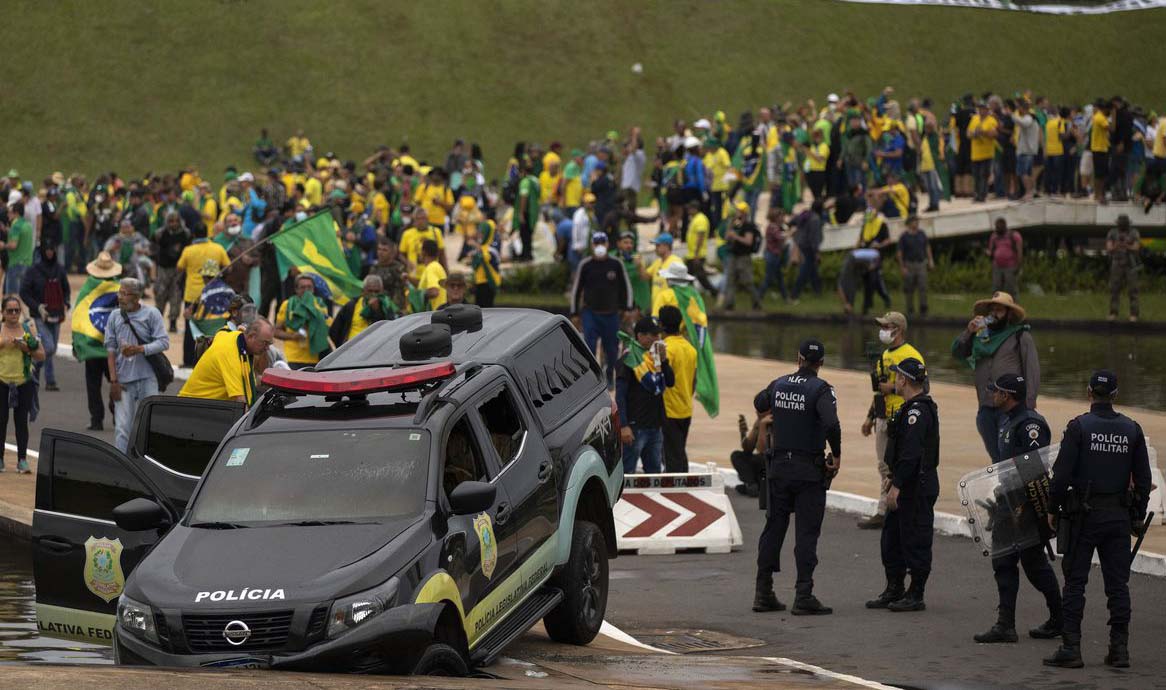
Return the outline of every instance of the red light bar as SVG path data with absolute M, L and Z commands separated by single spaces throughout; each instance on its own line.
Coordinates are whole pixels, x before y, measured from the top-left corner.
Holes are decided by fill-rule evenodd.
M 361 394 L 410 387 L 447 378 L 455 374 L 455 366 L 448 362 L 400 368 L 376 368 L 318 372 L 268 368 L 262 376 L 262 383 L 270 387 L 293 393 L 326 395 L 335 394 Z

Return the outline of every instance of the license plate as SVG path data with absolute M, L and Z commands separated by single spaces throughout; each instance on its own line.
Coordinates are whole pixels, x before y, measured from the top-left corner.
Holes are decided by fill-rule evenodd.
M 242 657 L 236 658 L 226 659 L 203 663 L 201 666 L 211 668 L 252 669 L 264 669 L 270 666 L 270 660 L 254 657 Z

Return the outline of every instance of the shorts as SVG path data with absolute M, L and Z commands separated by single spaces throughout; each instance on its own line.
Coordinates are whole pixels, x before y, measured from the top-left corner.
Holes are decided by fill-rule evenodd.
M 1109 170 L 1109 156 L 1108 152 L 1098 152 L 1094 151 L 1092 154 L 1094 177 L 1102 179 L 1107 179 Z
M 1016 174 L 1019 176 L 1032 175 L 1035 156 L 1026 154 L 1017 154 L 1016 169 Z

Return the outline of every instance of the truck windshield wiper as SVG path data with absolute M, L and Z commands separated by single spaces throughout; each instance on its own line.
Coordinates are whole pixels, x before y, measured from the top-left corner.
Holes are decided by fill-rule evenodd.
M 297 521 L 282 523 L 278 523 L 278 526 L 321 526 L 336 525 L 359 524 L 374 524 L 367 522 L 357 522 L 350 520 L 322 520 L 310 519 L 308 520 Z
M 201 522 L 193 523 L 189 525 L 191 528 L 214 529 L 218 529 L 222 530 L 229 529 L 235 529 L 248 528 L 248 525 L 238 523 L 215 521 L 209 522 Z

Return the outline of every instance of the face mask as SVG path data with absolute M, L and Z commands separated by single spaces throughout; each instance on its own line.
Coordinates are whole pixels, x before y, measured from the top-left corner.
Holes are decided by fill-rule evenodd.
M 597 258 L 601 259 L 606 257 L 607 253 L 607 247 L 604 245 L 597 245 L 593 247 L 593 255 Z
M 879 339 L 882 344 L 889 345 L 893 341 L 894 337 L 894 331 L 889 329 L 880 329 L 878 336 Z
M 297 222 L 301 222 L 307 219 L 308 215 L 305 211 L 298 211 L 295 215 L 295 219 Z
M 231 236 L 236 236 L 240 234 L 241 230 L 241 225 L 231 225 L 226 227 L 226 233 Z

